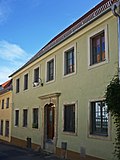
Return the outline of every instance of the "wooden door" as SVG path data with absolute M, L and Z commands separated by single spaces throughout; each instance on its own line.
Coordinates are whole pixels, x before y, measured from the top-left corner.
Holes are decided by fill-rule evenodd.
M 52 105 L 48 105 L 47 110 L 47 139 L 49 140 L 53 139 L 54 135 L 54 109 L 53 105 L 51 106 Z

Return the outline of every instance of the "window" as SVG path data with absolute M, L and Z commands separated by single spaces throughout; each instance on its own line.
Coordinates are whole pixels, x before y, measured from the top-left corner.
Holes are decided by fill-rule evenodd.
M 19 77 L 16 81 L 16 93 L 19 93 L 20 85 L 20 81 Z
M 39 67 L 35 69 L 34 70 L 34 82 L 40 83 L 39 82 Z
M 28 88 L 28 74 L 24 75 L 24 90 L 27 90 Z
M 33 111 L 33 122 L 32 127 L 34 128 L 38 128 L 38 108 L 34 108 Z
M 9 100 L 11 99 L 7 98 L 6 103 L 6 108 L 9 108 L 9 102 L 10 104 Z
M 72 47 L 72 48 L 64 52 L 64 75 L 67 75 L 72 73 L 75 72 L 75 62 L 74 51 L 74 47 Z
M 67 132 L 71 132 L 75 133 L 75 104 L 71 104 L 69 105 L 64 105 L 64 131 Z
M 54 59 L 51 59 L 51 60 L 47 62 L 47 82 L 53 80 L 54 78 Z
M 9 137 L 9 121 L 6 121 L 5 128 L 5 136 Z
M 0 123 L 0 135 L 3 135 L 3 120 L 1 120 Z
M 19 126 L 19 110 L 15 110 L 15 126 Z
M 91 122 L 91 127 L 90 127 L 91 129 L 90 134 L 97 135 L 108 136 L 108 119 L 107 106 L 104 101 L 98 101 L 94 102 L 91 102 L 91 114 L 90 118 Z
M 2 101 L 2 109 L 4 109 L 4 98 Z
M 104 30 L 99 33 L 95 35 L 90 38 L 90 65 L 92 65 L 105 61 L 105 32 Z
M 27 127 L 27 121 L 28 111 L 29 110 L 25 109 L 23 111 L 23 127 Z

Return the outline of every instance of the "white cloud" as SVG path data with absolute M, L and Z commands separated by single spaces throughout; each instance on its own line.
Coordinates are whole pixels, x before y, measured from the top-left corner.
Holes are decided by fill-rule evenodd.
M 27 53 L 19 46 L 15 44 L 10 43 L 6 41 L 0 41 L 0 54 L 2 59 L 10 62 L 15 62 L 17 60 L 23 59 L 26 55 Z
M 31 54 L 29 54 L 22 49 L 19 45 L 11 43 L 8 42 L 3 40 L 4 41 L 0 41 L 0 82 L 5 82 L 8 78 L 8 76 L 18 69 L 20 67 L 27 62 L 27 60 L 31 58 Z
M 1 84 L 7 81 L 8 79 L 8 77 L 11 73 L 11 69 L 3 66 L 2 68 L 0 65 L 0 84 Z

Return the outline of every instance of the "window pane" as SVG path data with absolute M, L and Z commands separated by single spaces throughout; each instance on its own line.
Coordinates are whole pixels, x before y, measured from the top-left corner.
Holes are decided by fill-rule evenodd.
M 91 62 L 90 63 L 91 65 L 101 62 L 105 60 L 105 40 L 104 31 L 101 32 L 93 37 L 90 38 L 91 49 L 90 58 Z
M 4 109 L 4 98 L 2 101 L 2 109 Z
M 7 98 L 6 107 L 7 108 L 9 108 L 9 98 Z
M 71 132 L 75 132 L 75 105 L 74 104 L 72 105 L 65 105 L 64 108 L 64 131 Z
M 9 121 L 6 121 L 5 132 L 5 136 L 9 137 Z
M 20 92 L 19 91 L 19 86 L 20 88 L 19 84 L 20 82 L 18 78 L 16 81 L 16 93 Z
M 19 110 L 16 110 L 15 113 L 15 126 L 18 126 L 19 124 Z
M 74 48 L 70 49 L 70 50 L 65 52 L 65 59 L 64 57 L 65 61 L 64 64 L 65 62 L 64 74 L 67 75 L 65 74 L 69 74 L 73 72 L 74 72 Z
M 34 82 L 39 82 L 39 68 L 36 68 L 34 71 Z
M 95 134 L 106 135 L 108 134 L 108 119 L 107 106 L 104 101 L 101 101 L 97 102 L 92 102 L 91 105 L 91 123 L 92 129 L 91 134 Z
M 3 120 L 1 120 L 0 125 L 0 135 L 3 135 Z
M 27 74 L 25 75 L 24 76 L 24 90 L 28 89 L 28 74 Z
M 33 111 L 33 126 L 31 127 L 35 128 L 38 128 L 38 108 L 34 108 Z
M 47 81 L 50 81 L 54 79 L 54 59 L 53 59 L 48 62 L 47 63 Z
M 28 111 L 29 110 L 25 109 L 23 111 L 23 127 L 27 127 L 27 117 Z

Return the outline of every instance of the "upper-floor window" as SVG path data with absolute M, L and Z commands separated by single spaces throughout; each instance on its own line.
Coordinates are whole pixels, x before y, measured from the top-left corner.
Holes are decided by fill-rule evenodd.
M 34 82 L 37 82 L 38 84 L 39 80 L 39 67 L 35 69 L 34 70 Z
M 4 109 L 4 99 L 2 99 L 2 109 Z
M 64 52 L 64 75 L 67 75 L 75 72 L 75 48 L 73 47 L 68 50 Z
M 94 101 L 96 102 L 91 102 L 90 107 L 91 107 L 90 111 L 91 109 L 90 120 L 90 129 L 91 127 L 90 133 L 91 135 L 95 135 L 108 136 L 108 117 L 107 106 L 105 102 L 103 101 Z
M 16 79 L 16 93 L 19 93 L 20 89 L 20 79 L 18 79 L 20 78 Z
M 90 65 L 91 65 L 105 61 L 105 34 L 104 30 L 99 33 L 90 38 Z
M 9 108 L 10 103 L 10 99 L 9 96 L 6 100 L 6 108 Z
M 47 62 L 47 82 L 50 81 L 54 80 L 54 59 L 51 59 L 51 60 Z
M 27 90 L 28 88 L 28 74 L 24 75 L 24 90 Z

